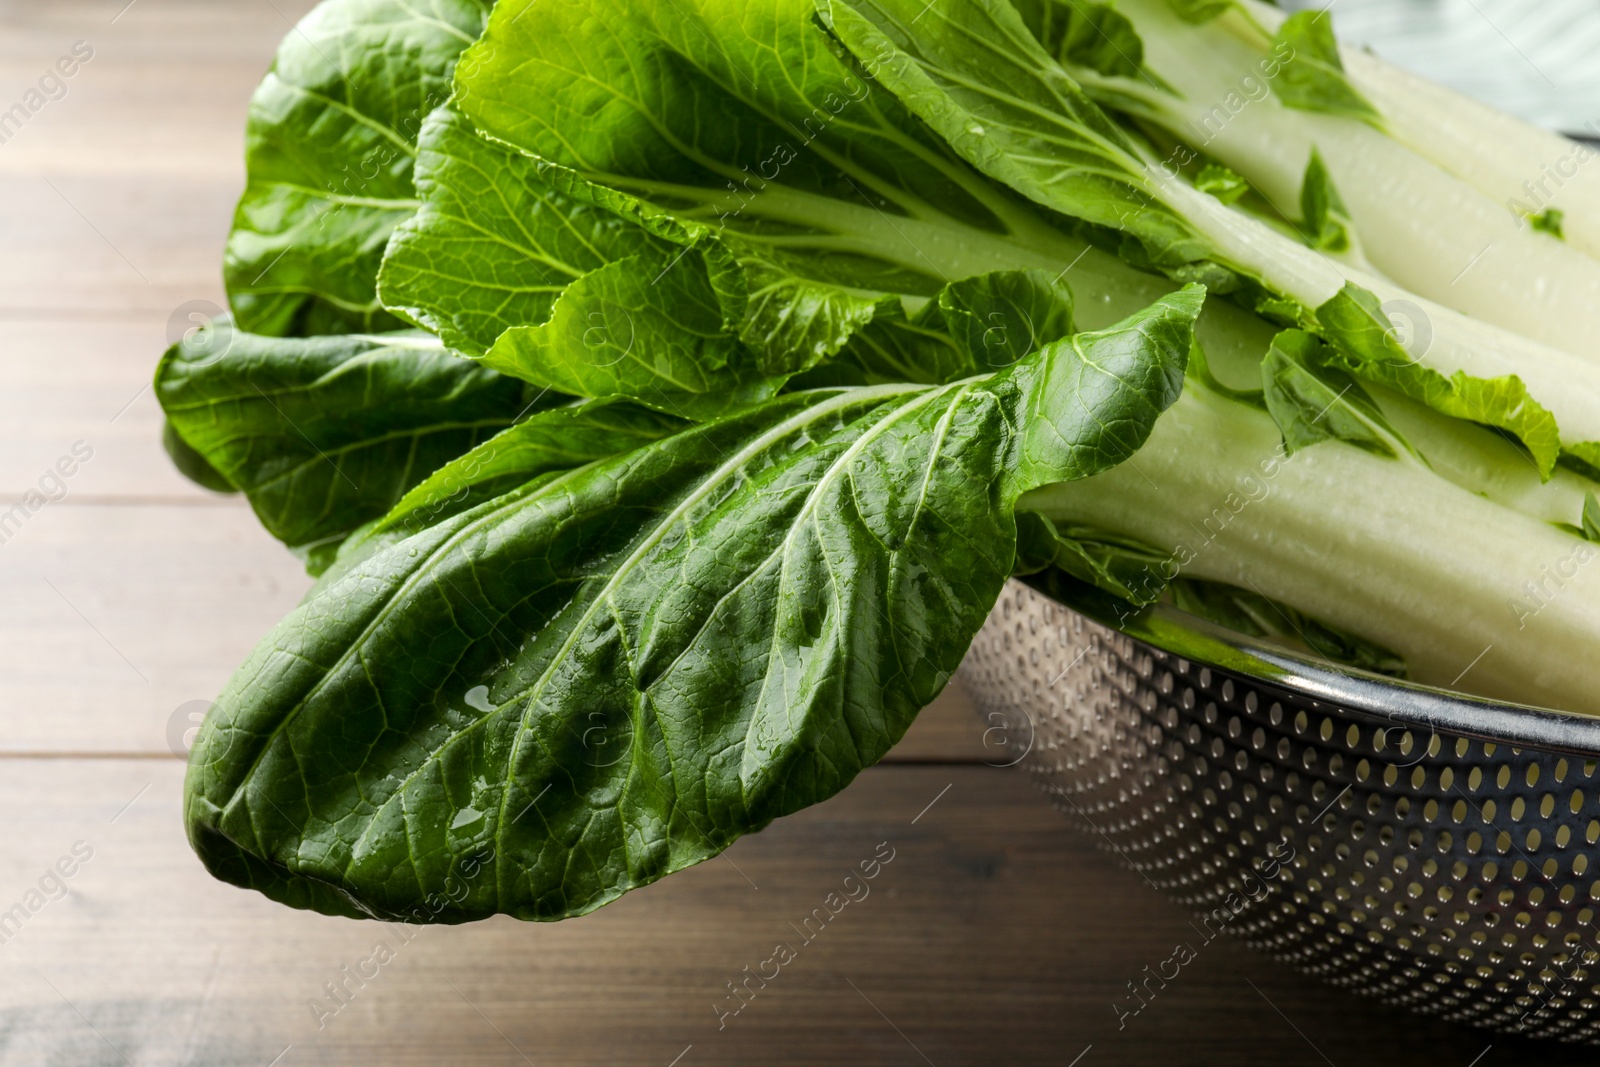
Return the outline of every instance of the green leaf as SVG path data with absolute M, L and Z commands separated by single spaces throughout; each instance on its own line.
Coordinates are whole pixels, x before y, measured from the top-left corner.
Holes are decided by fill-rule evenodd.
M 708 254 L 712 240 L 743 267 L 740 337 L 772 374 L 806 368 L 834 354 L 888 294 L 924 299 L 952 280 L 1001 268 L 1070 261 L 1083 247 L 961 162 L 941 140 L 924 129 L 816 24 L 809 0 L 768 0 L 733 11 L 715 0 L 614 5 L 603 0 L 539 0 L 535 17 L 532 0 L 506 0 L 498 6 L 482 41 L 467 53 L 457 75 L 458 107 L 484 132 L 622 198 L 634 198 L 633 217 L 656 224 L 668 217 L 681 231 L 680 242 Z
M 945 328 L 974 370 L 991 370 L 1008 366 L 1035 351 L 1074 332 L 1072 294 L 1065 284 L 1043 271 L 994 272 L 949 284 L 939 294 L 936 305 Z
M 1237 0 L 1167 0 L 1169 6 L 1181 18 L 1190 23 L 1199 24 L 1208 22 L 1220 16 L 1236 5 Z
M 1564 218 L 1564 212 L 1556 208 L 1548 208 L 1535 214 L 1530 215 L 1526 218 L 1533 229 L 1564 240 L 1563 224 Z
M 1064 65 L 1084 67 L 1108 76 L 1145 79 L 1165 87 L 1144 65 L 1144 45 L 1134 25 L 1111 4 L 1089 0 L 1011 0 L 1014 6 L 1032 34 L 1044 49 Z
M 866 385 L 899 382 L 937 384 L 970 376 L 979 372 L 970 355 L 949 333 L 937 298 L 924 301 L 915 314 L 908 315 L 901 299 L 893 296 L 878 303 L 871 321 L 853 336 L 834 359 L 795 379 L 795 384 L 813 388 L 837 385 Z
M 424 119 L 449 96 L 451 71 L 458 54 L 482 31 L 488 0 L 326 0 L 285 36 L 272 68 L 252 100 L 246 135 L 247 187 L 238 206 L 223 268 L 233 311 L 241 330 L 266 335 L 299 335 L 392 329 L 400 325 L 377 304 L 375 280 L 388 236 L 417 206 L 412 183 L 414 143 Z
M 1122 232 L 1138 241 L 1152 264 L 1166 269 L 1209 258 L 1211 249 L 1189 223 L 1154 196 L 1138 149 L 1041 46 L 1008 0 L 817 0 L 829 27 L 864 62 L 870 62 L 878 79 L 976 168 L 1039 204 L 1096 226 Z
M 1348 281 L 1341 291 L 1314 312 L 1321 331 L 1331 344 L 1339 365 L 1359 379 L 1393 389 L 1448 416 L 1465 419 L 1504 431 L 1528 450 L 1543 478 L 1549 479 L 1562 452 L 1559 428 L 1553 415 L 1530 396 L 1523 382 L 1515 375 L 1491 379 L 1474 378 L 1459 370 L 1451 378 L 1413 361 L 1406 348 L 1394 337 L 1394 327 L 1375 294 Z
M 704 410 L 709 405 L 744 402 L 770 395 L 783 378 L 834 354 L 873 314 L 878 298 L 797 277 L 771 250 L 757 250 L 742 261 L 706 227 L 653 215 L 635 198 L 588 184 L 574 174 L 479 135 L 456 109 L 447 105 L 430 117 L 419 139 L 418 188 L 424 206 L 395 233 L 380 276 L 379 292 L 386 305 L 495 369 L 540 385 L 581 396 L 641 396 L 672 411 Z
M 624 453 L 688 428 L 688 423 L 629 401 L 599 400 L 544 410 L 507 429 L 439 468 L 402 498 L 373 528 L 374 532 L 415 529 L 439 521 L 518 488 L 542 474 L 571 469 Z
M 1381 117 L 1375 108 L 1353 87 L 1346 77 L 1331 23 L 1325 10 L 1301 10 L 1284 21 L 1274 38 L 1275 50 L 1286 46 L 1293 50 L 1291 58 L 1284 63 L 1277 77 L 1270 81 L 1272 91 L 1285 106 L 1296 109 L 1342 115 L 1381 126 Z
M 1589 541 L 1600 542 L 1600 502 L 1594 493 L 1590 492 L 1586 495 L 1582 518 L 1584 535 Z
M 1165 571 L 1174 565 L 1172 554 L 1143 543 L 1102 530 L 1070 527 L 1061 530 L 1050 519 L 1032 512 L 1018 512 L 1018 574 L 1038 573 L 1052 567 L 1134 606 L 1143 607 L 1160 599 L 1168 585 Z
M 511 424 L 531 407 L 523 384 L 460 359 L 423 334 L 282 339 L 235 333 L 228 351 L 219 356 L 175 344 L 158 366 L 155 388 L 167 417 L 179 437 L 227 482 L 245 493 L 262 524 L 287 545 L 302 552 L 336 544 L 357 527 L 386 513 L 405 493 L 438 467 Z
M 1250 636 L 1284 639 L 1336 663 L 1396 678 L 1407 678 L 1408 668 L 1404 658 L 1380 645 L 1318 620 L 1289 606 L 1252 592 L 1224 583 L 1184 578 L 1172 582 L 1173 602 L 1181 610 Z
M 223 475 L 213 467 L 207 459 L 184 440 L 170 421 L 164 421 L 161 435 L 162 445 L 174 465 L 183 475 L 202 487 L 217 493 L 229 494 L 238 492 L 237 488 Z
M 1351 246 L 1350 232 L 1353 225 L 1347 210 L 1318 151 L 1313 148 L 1301 189 L 1302 233 L 1310 247 L 1333 253 L 1347 252 Z
M 1196 176 L 1195 187 L 1226 204 L 1233 204 L 1251 191 L 1251 186 L 1245 178 L 1229 168 L 1213 161 L 1208 161 L 1201 168 Z
M 701 254 L 692 249 L 626 257 L 589 273 L 568 287 L 557 300 L 547 324 L 508 328 L 481 359 L 485 366 L 561 392 L 588 397 L 629 396 L 672 413 L 690 414 L 704 407 L 753 402 L 773 394 L 783 379 L 763 374 L 737 336 L 728 331 Z
M 545 174 L 549 166 L 509 148 L 486 140 L 450 105 L 429 114 L 419 136 L 415 180 L 422 207 L 394 232 L 378 278 L 378 293 L 386 307 L 436 334 L 450 348 L 471 356 L 482 356 L 508 328 L 546 323 L 557 298 L 570 283 L 616 260 L 639 254 L 675 254 L 677 247 L 609 209 L 559 192 Z
M 577 915 L 720 851 L 742 834 L 835 793 L 887 751 L 950 677 L 1014 566 L 1016 497 L 1041 483 L 1097 474 L 1143 443 L 1160 411 L 1176 398 L 1200 292 L 1179 293 L 1111 330 L 1064 339 L 991 376 L 934 387 L 906 384 L 785 394 L 757 408 L 525 486 L 386 545 L 317 590 L 261 644 L 217 701 L 191 756 L 185 809 L 191 843 L 214 874 L 296 906 L 342 915 L 461 922 L 502 912 L 533 920 Z
M 1324 440 L 1340 440 L 1386 458 L 1398 458 L 1402 439 L 1367 393 L 1349 374 L 1329 364 L 1330 349 L 1313 335 L 1297 330 L 1288 330 L 1277 334 L 1262 364 L 1266 406 L 1281 431 L 1288 455 Z

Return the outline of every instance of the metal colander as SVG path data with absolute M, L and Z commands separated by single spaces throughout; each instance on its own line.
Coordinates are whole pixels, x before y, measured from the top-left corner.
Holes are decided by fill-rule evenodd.
M 998 742 L 1072 820 L 1211 929 L 1222 929 L 1334 985 L 1452 1020 L 1524 1035 L 1600 1043 L 1600 720 L 1465 698 L 1338 668 L 1159 608 L 1115 631 L 1016 581 L 1010 582 L 960 672 Z

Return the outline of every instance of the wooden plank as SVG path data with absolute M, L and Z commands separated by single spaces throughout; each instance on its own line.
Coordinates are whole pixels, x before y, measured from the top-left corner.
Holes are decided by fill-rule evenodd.
M 0 653 L 0 751 L 137 752 L 168 755 L 167 725 L 175 710 L 191 701 L 214 698 L 231 672 L 260 638 L 300 599 L 309 583 L 298 562 L 260 529 L 251 511 L 239 505 L 189 507 L 78 505 L 71 498 L 42 508 L 0 550 Z
M 95 53 L 66 83 L 66 95 L 45 104 L 0 149 L 0 223 L 8 254 L 0 259 L 0 316 L 92 310 L 95 315 L 155 310 L 164 315 L 189 298 L 218 299 L 221 246 L 243 178 L 243 126 L 248 100 L 290 23 L 313 5 L 307 0 L 220 4 L 203 0 L 140 0 L 118 15 L 126 0 L 72 0 L 11 10 L 0 39 L 0 111 L 21 99 L 78 40 Z
M 36 512 L 0 548 L 0 600 L 10 609 L 0 614 L 0 752 L 45 752 L 169 754 L 168 725 L 176 711 L 196 701 L 212 699 L 247 653 L 299 600 L 311 584 L 298 562 L 260 528 L 252 513 L 232 497 L 194 506 L 82 503 L 71 495 Z M 902 760 L 984 760 L 982 725 L 964 695 L 954 688 L 920 719 L 893 757 Z M 84 468 L 85 479 L 99 457 Z
M 166 315 L 149 313 L 129 321 L 19 322 L 5 324 L 7 347 L 0 365 L 0 501 L 14 502 L 31 489 L 60 493 L 48 474 L 65 458 L 73 471 L 64 488 L 71 499 L 137 498 L 202 502 L 218 498 L 180 476 L 159 444 L 163 416 L 149 383 L 157 361 L 166 345 Z M 72 462 L 74 444 L 93 452 L 87 462 Z
M 547 926 L 504 919 L 461 927 L 399 928 L 298 913 L 208 879 L 179 833 L 180 767 L 163 761 L 9 761 L 0 774 L 0 819 L 10 830 L 0 862 L 0 913 L 20 901 L 77 841 L 94 854 L 0 949 L 0 1043 L 6 1063 L 141 1064 L 298 1064 L 619 1065 L 798 1064 L 1039 1064 L 1105 1067 L 1122 1064 L 1468 1064 L 1492 1042 L 1479 1067 L 1525 1062 L 1588 1063 L 1592 1056 L 1494 1038 L 1357 1001 L 1224 940 L 1200 946 L 1198 958 L 1119 1032 L 1111 1004 L 1179 942 L 1198 940 L 1184 916 L 1069 828 L 1018 773 L 977 768 L 884 768 L 868 772 L 841 796 L 739 842 L 722 858 L 669 878 L 582 919 Z M 731 1016 L 728 983 L 760 968 L 784 942 L 796 956 Z M 827 904 L 850 871 L 876 854 L 893 857 L 848 905 Z M 326 983 L 344 981 L 346 966 L 370 976 L 348 984 L 347 1005 L 326 999 Z M 806 939 L 796 929 L 815 908 L 830 916 Z M 385 943 L 394 959 L 361 967 Z

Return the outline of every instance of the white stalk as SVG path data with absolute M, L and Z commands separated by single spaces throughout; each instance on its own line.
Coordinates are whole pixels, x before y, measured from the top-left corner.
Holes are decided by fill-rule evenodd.
M 1600 347 L 1593 330 L 1593 309 L 1600 306 L 1600 261 L 1551 235 L 1536 230 L 1500 196 L 1488 194 L 1413 146 L 1408 131 L 1420 121 L 1415 105 L 1394 120 L 1395 137 L 1356 119 L 1286 108 L 1272 94 L 1260 67 L 1266 52 L 1228 29 L 1228 19 L 1197 27 L 1180 21 L 1161 0 L 1132 0 L 1121 7 L 1141 31 L 1148 66 L 1182 93 L 1184 100 L 1152 89 L 1133 88 L 1174 136 L 1240 172 L 1286 216 L 1297 217 L 1301 183 L 1313 149 L 1318 149 L 1348 210 L 1367 258 L 1377 270 L 1406 288 L 1443 305 L 1556 347 L 1600 360 Z M 1475 158 L 1455 157 L 1457 169 L 1475 173 L 1481 170 Z
M 1555 207 L 1565 212 L 1564 231 L 1568 243 L 1600 259 L 1600 151 L 1506 114 L 1448 88 L 1420 78 L 1360 49 L 1341 47 L 1341 56 L 1351 83 L 1380 110 L 1397 138 L 1511 212 Z M 1277 8 L 1252 0 L 1241 0 L 1250 15 L 1271 34 L 1286 16 Z M 1600 126 L 1584 131 L 1600 137 Z
M 1497 698 L 1600 715 L 1600 690 L 1593 685 L 1593 649 L 1600 646 L 1600 547 L 1460 488 L 1413 461 L 1384 459 L 1338 442 L 1322 442 L 1284 459 L 1275 427 L 1267 415 L 1190 383 L 1178 403 L 1159 419 L 1149 443 L 1132 460 L 1105 474 L 1036 491 L 1021 504 L 1061 521 L 1111 530 L 1170 551 L 1181 574 L 1248 588 L 1401 653 L 1416 680 Z
M 1401 338 L 1413 360 L 1450 377 L 1458 370 L 1482 379 L 1518 375 L 1534 398 L 1556 416 L 1565 445 L 1600 441 L 1600 360 L 1591 360 L 1473 319 L 1402 289 L 1393 283 L 1344 266 L 1235 211 L 1180 181 L 1164 179 L 1157 170 L 1151 176 L 1160 196 L 1211 241 L 1223 259 L 1256 275 L 1265 285 L 1314 309 L 1336 294 L 1347 279 L 1371 291 L 1400 317 L 1410 319 L 1410 337 Z

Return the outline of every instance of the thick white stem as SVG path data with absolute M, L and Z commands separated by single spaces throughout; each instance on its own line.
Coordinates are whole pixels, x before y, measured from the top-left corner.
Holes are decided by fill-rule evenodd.
M 1226 260 L 1256 275 L 1265 285 L 1314 308 L 1333 296 L 1349 280 L 1373 292 L 1399 318 L 1407 321 L 1409 337 L 1403 338 L 1412 359 L 1449 377 L 1457 371 L 1488 379 L 1516 374 L 1536 401 L 1555 414 L 1564 445 L 1600 441 L 1600 359 L 1594 361 L 1468 317 L 1378 278 L 1337 263 L 1251 219 L 1179 181 L 1166 181 L 1154 174 L 1161 196 L 1208 238 Z
M 1380 110 L 1397 138 L 1510 211 L 1555 207 L 1565 212 L 1564 231 L 1568 243 L 1600 259 L 1600 151 L 1506 114 L 1448 88 L 1420 78 L 1360 49 L 1341 48 L 1341 57 L 1352 84 Z M 1272 33 L 1286 16 L 1277 8 L 1252 0 L 1242 0 L 1252 16 Z M 1598 125 L 1576 132 L 1600 136 Z
M 1021 503 L 1055 519 L 1113 531 L 1172 551 L 1181 573 L 1253 590 L 1400 652 L 1417 680 L 1502 699 L 1600 715 L 1600 688 L 1594 684 L 1594 649 L 1600 646 L 1600 547 L 1452 485 L 1415 462 L 1383 459 L 1338 442 L 1324 442 L 1283 458 L 1276 428 L 1266 415 L 1190 383 L 1180 401 L 1158 421 L 1149 443 L 1133 459 L 1106 474 L 1037 491 Z
M 1155 92 L 1145 93 L 1174 135 L 1239 171 L 1285 215 L 1297 216 L 1301 183 L 1313 148 L 1318 149 L 1353 221 L 1366 256 L 1378 271 L 1415 293 L 1473 317 L 1600 362 L 1600 344 L 1593 331 L 1593 309 L 1600 305 L 1600 260 L 1529 225 L 1524 214 L 1507 205 L 1510 194 L 1489 194 L 1462 178 L 1481 171 L 1477 155 L 1441 160 L 1411 142 L 1412 128 L 1441 118 L 1438 105 L 1410 106 L 1390 121 L 1395 137 L 1356 119 L 1286 108 L 1274 97 L 1260 68 L 1268 54 L 1229 30 L 1227 21 L 1197 26 L 1181 22 L 1161 0 L 1134 0 L 1122 7 L 1141 30 L 1148 65 L 1183 94 L 1183 100 Z M 1518 161 L 1510 169 L 1529 171 L 1516 181 L 1541 177 L 1538 166 Z M 1497 125 L 1514 124 L 1543 142 L 1551 137 L 1501 115 Z M 1530 214 L 1550 204 L 1520 195 Z M 1479 129 L 1479 153 L 1488 134 Z M 1565 141 L 1567 155 L 1580 147 Z M 1363 67 L 1381 64 L 1367 56 Z

